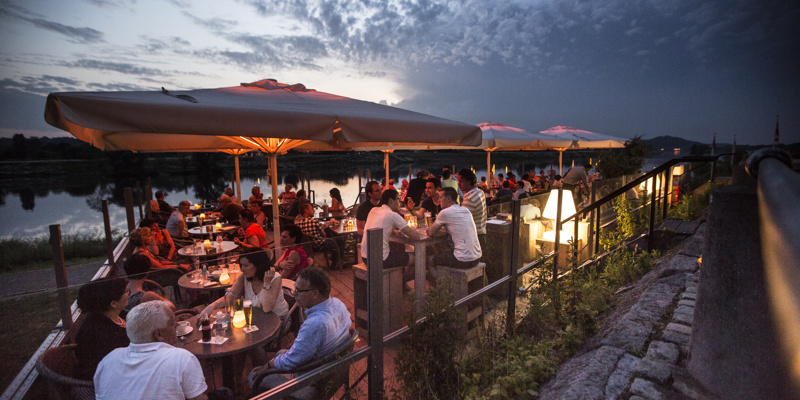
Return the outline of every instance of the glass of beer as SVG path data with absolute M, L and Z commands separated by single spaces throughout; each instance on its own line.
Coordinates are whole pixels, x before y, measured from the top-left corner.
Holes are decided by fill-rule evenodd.
M 251 300 L 245 300 L 243 304 L 243 309 L 245 316 L 246 321 L 248 328 L 247 327 L 248 331 L 251 327 L 252 319 L 252 304 Z

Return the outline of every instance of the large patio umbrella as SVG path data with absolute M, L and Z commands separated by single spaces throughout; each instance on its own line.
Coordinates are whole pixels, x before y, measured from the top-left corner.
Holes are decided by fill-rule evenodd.
M 69 132 L 78 138 L 104 150 L 167 151 L 200 151 L 249 148 L 261 150 L 269 155 L 273 197 L 277 199 L 277 155 L 301 145 L 322 149 L 345 149 L 363 145 L 380 146 L 389 143 L 443 143 L 451 145 L 479 145 L 482 133 L 477 127 L 424 114 L 307 89 L 302 84 L 288 85 L 271 80 L 262 81 L 231 87 L 170 92 L 166 91 L 94 92 L 53 93 L 48 96 L 45 111 L 45 120 L 51 125 Z M 278 208 L 273 206 L 274 220 L 278 220 Z M 280 235 L 277 225 L 274 232 L 276 239 Z
M 571 145 L 554 147 L 553 148 L 559 151 L 559 174 L 562 175 L 562 159 L 563 151 L 569 149 L 591 149 L 614 148 L 623 148 L 626 139 L 610 135 L 593 132 L 574 128 L 566 126 L 556 126 L 539 132 L 541 134 L 556 138 L 573 141 Z
M 487 122 L 478 124 L 482 131 L 483 136 L 482 141 L 481 148 L 487 152 L 487 175 L 492 176 L 491 161 L 491 152 L 496 151 L 533 150 L 543 150 L 561 147 L 567 147 L 571 145 L 571 140 L 556 138 L 536 133 L 530 132 L 520 128 L 511 127 L 499 123 Z

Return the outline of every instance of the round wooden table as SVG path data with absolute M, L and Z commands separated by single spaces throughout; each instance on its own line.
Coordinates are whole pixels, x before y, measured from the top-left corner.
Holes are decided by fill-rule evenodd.
M 200 343 L 202 336 L 195 316 L 187 320 L 193 328 L 192 332 L 179 339 L 175 347 L 184 348 L 193 354 L 199 359 L 214 359 L 218 358 L 222 359 L 223 385 L 233 390 L 237 387 L 237 380 L 242 377 L 244 362 L 239 363 L 241 368 L 234 368 L 234 356 L 245 352 L 258 346 L 263 346 L 270 340 L 276 337 L 282 319 L 272 312 L 264 313 L 260 308 L 254 307 L 252 313 L 252 324 L 258 327 L 258 330 L 250 333 L 245 333 L 243 328 L 235 328 L 231 323 L 225 335 L 227 339 L 222 345 Z M 215 322 L 216 311 L 209 320 Z M 214 336 L 212 328 L 212 341 Z
M 217 243 L 215 240 L 210 249 L 206 249 L 203 245 L 199 250 L 190 245 L 178 249 L 178 254 L 182 256 L 196 257 L 211 256 L 218 256 L 234 250 L 239 247 L 237 244 L 231 241 L 223 241 L 220 249 Z
M 208 285 L 198 282 L 193 282 L 195 279 L 194 274 L 199 273 L 199 271 L 191 271 L 181 276 L 178 281 L 178 285 L 182 288 L 188 291 L 201 292 L 217 292 L 233 285 L 235 281 L 241 273 L 241 269 L 236 271 L 229 271 L 230 281 L 228 284 L 222 284 L 217 281 L 211 280 L 212 284 Z
M 192 228 L 188 230 L 189 234 L 194 236 L 205 237 L 212 236 L 220 233 L 226 235 L 240 227 L 235 225 L 229 224 L 223 224 L 220 229 L 217 229 L 215 225 L 209 225 L 199 226 Z M 209 226 L 212 230 L 208 231 Z

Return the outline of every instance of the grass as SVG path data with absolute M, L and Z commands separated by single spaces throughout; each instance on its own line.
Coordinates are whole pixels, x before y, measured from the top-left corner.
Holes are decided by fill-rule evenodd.
M 53 266 L 53 257 L 52 248 L 49 242 L 49 237 L 22 238 L 17 237 L 0 240 L 0 274 L 30 270 L 49 268 Z M 62 241 L 64 256 L 67 265 L 72 265 L 105 260 L 107 254 L 104 235 L 99 232 L 68 235 L 63 236 Z M 122 234 L 115 230 L 112 234 L 114 244 L 120 241 Z
M 4 389 L 8 386 L 53 329 L 60 318 L 57 303 L 58 296 L 56 290 L 39 293 L 18 298 L 0 301 L 0 309 L 7 311 L 0 314 L 0 335 L 3 339 L 0 345 L 0 357 L 3 361 L 0 365 L 0 388 Z M 76 299 L 78 287 L 70 289 L 70 299 Z

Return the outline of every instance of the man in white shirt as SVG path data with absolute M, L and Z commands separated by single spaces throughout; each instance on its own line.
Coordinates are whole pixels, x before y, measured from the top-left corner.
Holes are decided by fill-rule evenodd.
M 430 237 L 450 235 L 454 251 L 442 251 L 435 254 L 433 260 L 435 265 L 461 269 L 467 269 L 475 266 L 482 255 L 477 233 L 472 215 L 469 210 L 457 204 L 458 194 L 454 189 L 449 187 L 442 190 L 442 209 L 433 225 L 427 230 Z
M 380 202 L 381 206 L 372 209 L 369 213 L 364 228 L 365 234 L 362 239 L 361 254 L 365 260 L 369 251 L 367 244 L 367 233 L 370 229 L 383 228 L 383 265 L 384 269 L 404 266 L 408 263 L 409 257 L 405 250 L 405 246 L 401 243 L 389 241 L 394 229 L 401 231 L 402 233 L 415 240 L 420 240 L 420 234 L 415 230 L 407 225 L 406 221 L 399 213 L 400 202 L 398 192 L 392 189 L 388 189 L 382 193 Z
M 171 399 L 180 400 L 207 399 L 206 393 L 207 387 L 200 364 L 196 357 L 185 349 L 173 347 L 177 340 L 174 315 L 168 302 L 160 301 L 143 302 L 131 310 L 127 315 L 126 332 L 131 342 L 128 347 L 118 348 L 107 355 L 99 364 L 94 377 L 94 382 L 97 399 Z
M 184 200 L 179 203 L 178 209 L 174 210 L 166 224 L 166 228 L 172 238 L 188 238 L 189 236 L 187 225 L 184 218 L 187 217 L 190 210 L 191 204 L 188 200 Z

